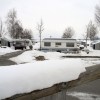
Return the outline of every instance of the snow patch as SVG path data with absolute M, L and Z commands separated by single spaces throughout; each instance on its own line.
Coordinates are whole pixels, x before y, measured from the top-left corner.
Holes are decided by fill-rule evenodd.
M 100 95 L 93 94 L 80 92 L 67 92 L 67 95 L 76 97 L 80 100 L 100 100 Z
M 7 53 L 15 52 L 16 50 L 13 49 L 6 46 L 1 46 L 0 49 L 0 55 L 3 55 Z
M 53 59 L 57 60 L 55 59 L 61 59 L 62 56 L 66 54 L 55 52 L 45 52 L 33 50 L 34 51 L 27 51 L 20 55 L 16 57 L 10 58 L 10 60 L 11 60 L 17 63 L 17 64 L 24 63 L 28 63 L 35 62 L 35 57 L 42 56 L 46 57 L 45 58 L 45 59 L 50 60 L 55 60 Z

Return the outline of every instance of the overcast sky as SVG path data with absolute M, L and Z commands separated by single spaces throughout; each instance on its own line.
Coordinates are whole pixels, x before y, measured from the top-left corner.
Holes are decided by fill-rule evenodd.
M 60 37 L 63 33 L 66 27 L 67 28 L 68 26 L 72 26 L 74 29 L 77 37 L 79 37 L 84 33 L 86 29 L 86 25 L 88 24 L 90 20 L 93 20 L 94 22 L 94 18 L 95 8 L 96 4 L 100 4 L 99 1 L 100 0 L 0 0 L 0 18 L 4 20 L 5 20 L 6 17 L 9 10 L 15 8 L 16 12 L 17 10 L 17 15 L 18 19 L 22 22 L 24 28 L 28 28 L 32 29 L 33 33 L 34 33 L 35 37 L 39 36 L 39 35 L 36 29 L 37 24 L 40 20 L 42 18 L 44 23 L 44 27 L 45 29 L 43 33 L 43 37 L 51 37 L 49 36 L 56 37 Z

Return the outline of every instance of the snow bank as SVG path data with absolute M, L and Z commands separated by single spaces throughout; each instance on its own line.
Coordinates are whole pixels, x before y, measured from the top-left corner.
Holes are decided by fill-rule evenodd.
M 40 42 L 36 43 L 35 42 L 35 46 L 34 44 L 33 46 L 34 51 L 36 49 L 40 49 Z
M 40 56 L 44 56 L 45 58 L 46 59 L 51 60 L 56 59 L 54 60 L 59 59 L 61 59 L 61 55 L 62 56 L 66 54 L 55 52 L 45 52 L 33 50 L 34 51 L 27 51 L 20 55 L 16 57 L 12 58 L 9 59 L 17 63 L 18 64 L 22 63 L 26 63 L 35 62 L 35 57 Z
M 80 55 L 83 56 L 100 56 L 100 50 L 90 50 L 89 54 L 85 53 L 87 52 L 81 51 Z
M 85 50 L 80 52 L 80 56 L 100 56 L 100 50 L 94 50 L 92 47 L 88 46 L 88 47 L 83 49 Z M 86 50 L 89 50 L 89 53 L 87 54 Z
M 64 56 L 100 56 L 100 51 L 98 50 L 93 50 L 89 52 L 91 53 L 87 54 L 87 53 L 82 51 L 81 53 L 74 55 L 76 54 L 67 54 L 56 52 L 45 52 L 34 50 L 30 51 L 27 51 L 20 55 L 16 57 L 12 58 L 9 59 L 11 60 L 17 63 L 17 64 L 26 63 L 31 63 L 36 61 L 35 58 L 35 57 L 39 56 L 43 56 L 46 57 L 44 58 L 48 60 L 52 60 L 65 59 L 61 57 Z M 86 59 L 81 59 L 83 60 L 87 63 L 91 64 L 89 65 L 93 64 L 91 65 L 96 64 L 100 64 L 100 59 L 99 58 L 95 59 L 97 58 L 90 58 L 92 59 L 88 58 L 84 58 Z
M 15 50 L 11 48 L 5 46 L 1 46 L 3 47 L 0 47 L 0 55 L 3 55 L 7 53 L 15 52 Z
M 1 66 L 0 69 L 0 80 L 3 80 L 1 81 L 0 82 L 0 91 L 3 91 L 1 92 L 0 93 L 0 99 L 3 99 L 11 96 L 17 94 L 21 93 L 25 93 L 30 92 L 34 90 L 44 89 L 45 88 L 50 87 L 55 84 L 62 82 L 65 82 L 76 79 L 78 78 L 79 74 L 85 71 L 85 68 L 83 62 L 79 59 L 73 59 L 75 60 L 69 59 L 65 59 L 63 60 L 49 60 L 37 62 L 25 64 L 15 65 L 3 67 L 5 66 Z
M 10 60 L 11 60 L 17 63 L 17 64 L 26 63 L 30 63 L 35 61 L 35 57 L 33 55 L 31 51 L 27 51 L 25 52 L 20 55 L 16 57 L 10 58 Z

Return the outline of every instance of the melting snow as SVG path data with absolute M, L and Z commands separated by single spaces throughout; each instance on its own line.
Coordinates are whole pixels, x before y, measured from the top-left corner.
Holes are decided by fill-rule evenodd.
M 100 100 L 100 95 L 92 94 L 88 93 L 76 92 L 67 92 L 67 95 L 76 97 L 80 100 Z
M 0 94 L 0 99 L 3 99 L 11 96 L 16 94 L 23 93 L 31 92 L 31 91 L 45 88 L 50 87 L 55 84 L 62 82 L 65 82 L 76 79 L 78 78 L 79 74 L 85 71 L 85 67 L 86 67 L 83 62 L 79 59 L 73 59 L 75 60 L 69 59 L 64 59 L 62 60 L 49 60 L 36 62 L 27 64 L 23 64 L 8 66 L 5 67 L 3 66 L 0 67 L 0 80 L 3 80 L 1 81 L 0 82 L 0 91 L 3 91 Z

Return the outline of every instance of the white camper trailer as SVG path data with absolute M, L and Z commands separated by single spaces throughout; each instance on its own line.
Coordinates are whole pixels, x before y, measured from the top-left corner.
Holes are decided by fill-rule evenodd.
M 41 49 L 45 51 L 52 51 L 63 52 L 74 53 L 78 53 L 79 52 L 79 48 L 78 48 L 76 39 L 72 39 L 60 38 L 45 38 L 44 40 L 43 38 L 41 45 Z

